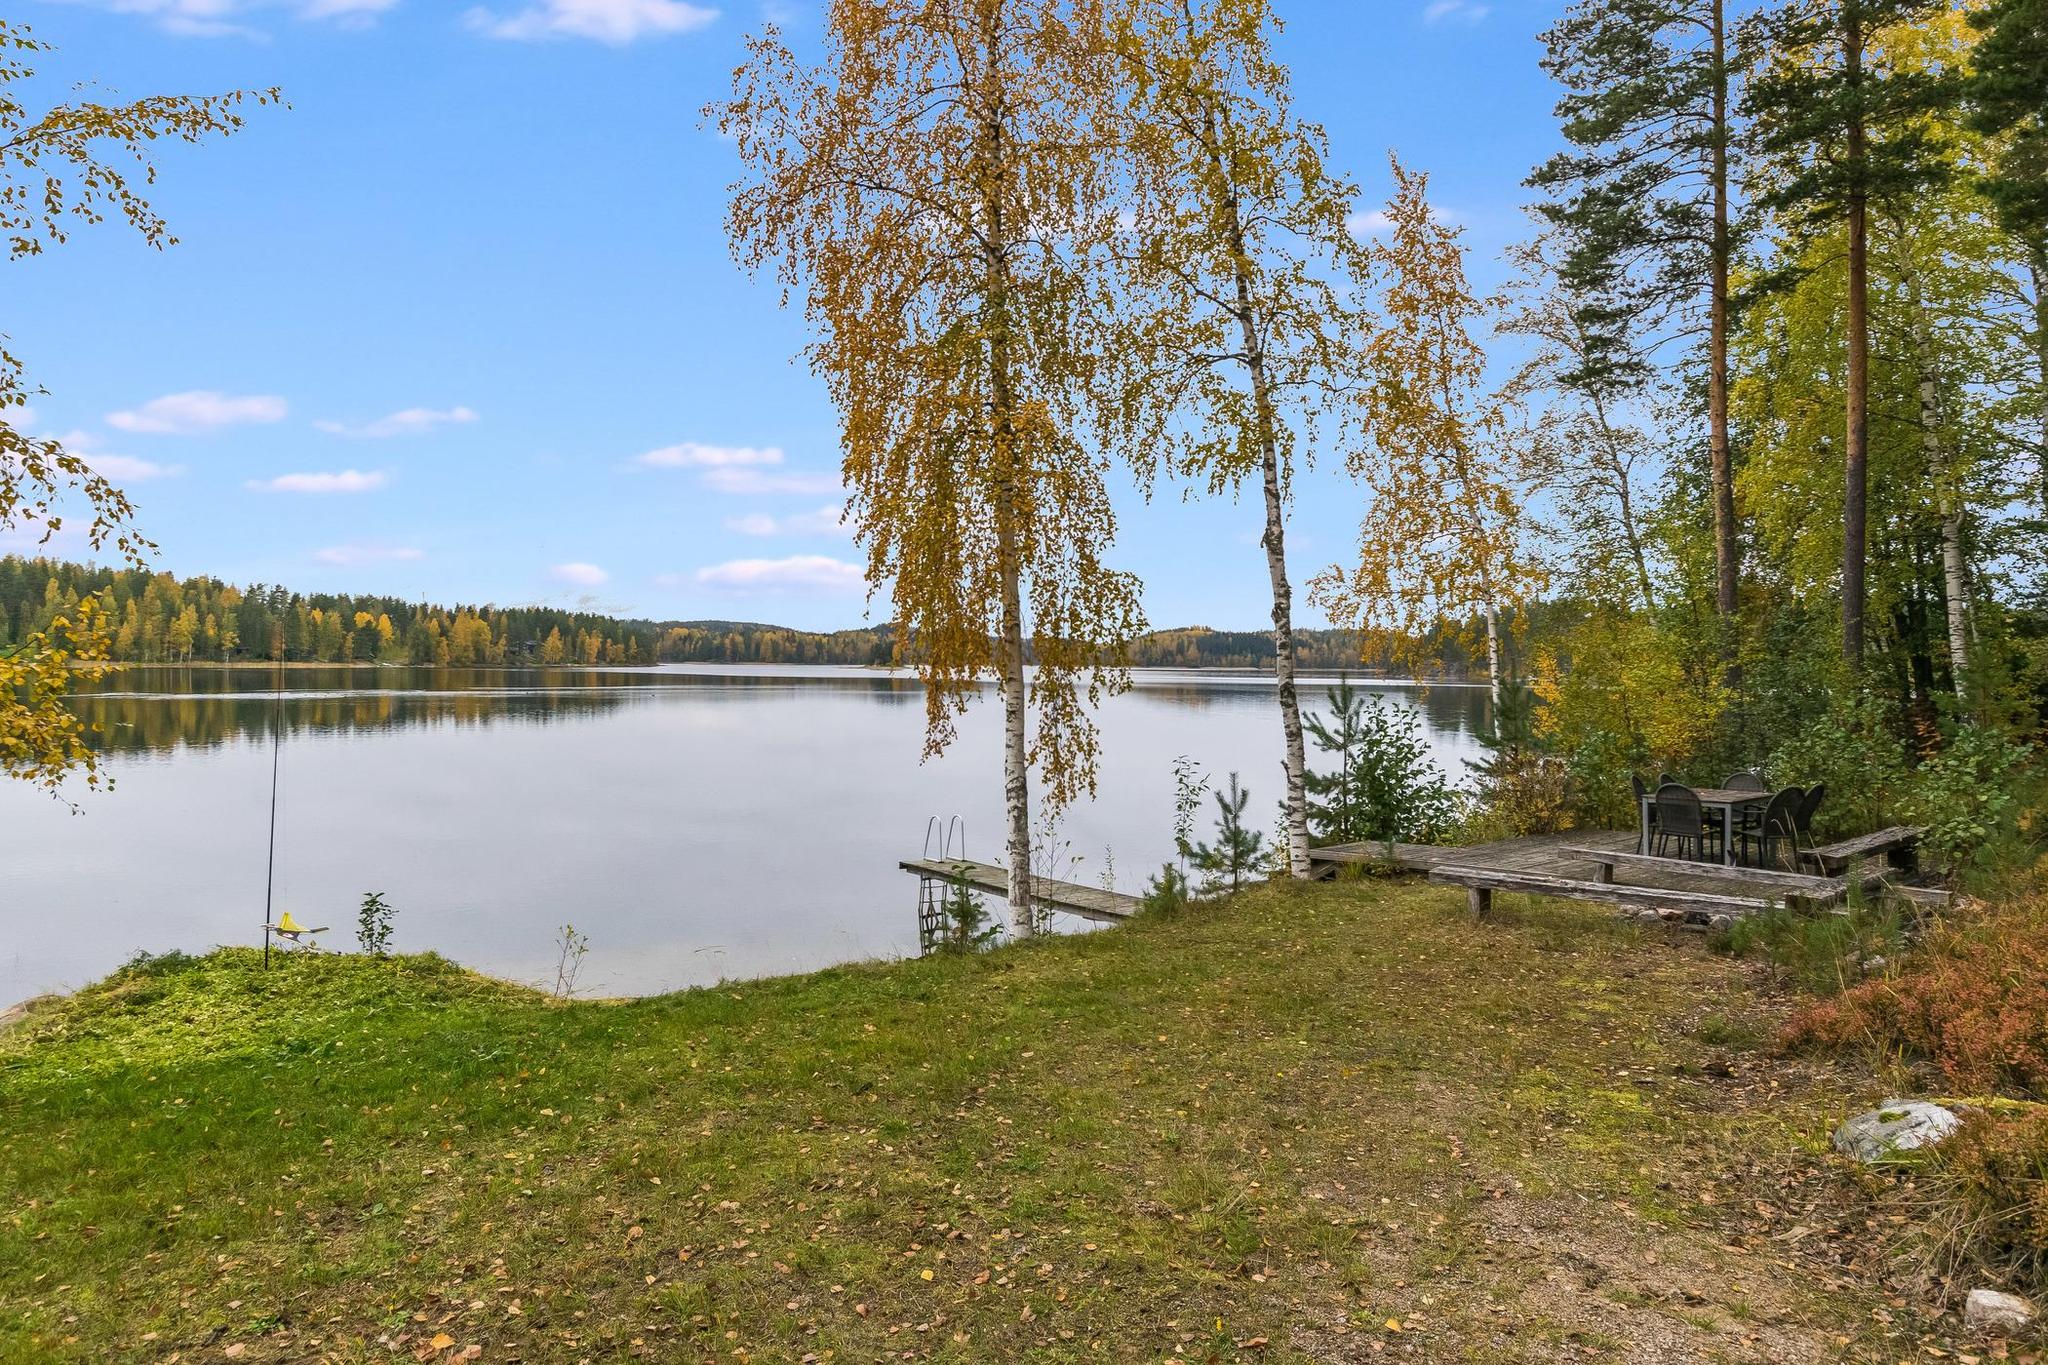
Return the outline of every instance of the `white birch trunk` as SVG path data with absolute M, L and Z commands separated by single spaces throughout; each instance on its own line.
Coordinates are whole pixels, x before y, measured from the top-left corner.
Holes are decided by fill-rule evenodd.
M 1033 936 L 1036 927 L 1031 896 L 1031 843 L 1028 795 L 1027 701 L 1019 585 L 1013 550 L 1004 556 L 1002 620 L 999 667 L 1004 729 L 1003 757 L 1006 826 L 1007 904 L 1012 935 L 1020 938 Z M 998 538 L 1007 542 L 1013 538 L 1006 533 Z
M 1487 636 L 1487 645 L 1490 691 L 1495 727 L 1498 728 L 1503 695 L 1502 654 L 1499 624 L 1499 613 L 1497 605 L 1489 599 L 1484 608 Z

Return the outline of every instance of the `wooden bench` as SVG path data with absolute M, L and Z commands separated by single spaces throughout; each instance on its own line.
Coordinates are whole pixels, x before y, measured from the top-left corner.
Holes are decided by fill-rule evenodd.
M 1807 852 L 1831 875 L 1842 875 L 1857 861 L 1882 854 L 1892 867 L 1910 871 L 1917 865 L 1917 843 L 1923 831 L 1920 827 L 1895 826 L 1813 849 Z
M 1680 875 L 1725 883 L 1763 897 L 1812 908 L 1827 908 L 1845 900 L 1849 891 L 1846 880 L 1763 868 L 1736 867 L 1716 862 L 1682 860 L 1607 849 L 1568 845 L 1559 847 L 1558 853 L 1599 865 L 1599 882 L 1612 884 L 1615 868 Z
M 1707 918 L 1742 915 L 1768 909 L 1771 902 L 1764 899 L 1616 884 L 1611 881 L 1590 881 L 1516 870 L 1445 864 L 1432 869 L 1427 878 L 1433 883 L 1464 886 L 1468 892 L 1468 903 L 1475 918 L 1485 916 L 1490 910 L 1494 891 L 1505 891 L 1678 912 Z

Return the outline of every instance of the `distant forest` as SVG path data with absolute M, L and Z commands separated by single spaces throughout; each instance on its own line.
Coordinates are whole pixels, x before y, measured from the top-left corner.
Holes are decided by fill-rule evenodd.
M 437 605 L 384 596 L 295 592 L 282 586 L 254 584 L 241 588 L 207 576 L 188 577 L 8 555 L 0 558 L 0 649 L 40 630 L 88 594 L 107 600 L 115 627 L 111 655 L 120 662 L 367 662 L 464 667 L 516 665 L 569 666 L 631 665 L 661 662 L 731 662 L 875 665 L 894 661 L 893 625 L 821 633 L 739 621 L 655 622 L 536 606 Z M 1446 629 L 1406 651 L 1390 638 L 1365 652 L 1355 631 L 1298 630 L 1297 651 L 1304 669 L 1464 676 L 1474 662 L 1462 631 Z M 1152 632 L 1135 642 L 1131 663 L 1147 667 L 1271 668 L 1270 633 L 1189 627 Z

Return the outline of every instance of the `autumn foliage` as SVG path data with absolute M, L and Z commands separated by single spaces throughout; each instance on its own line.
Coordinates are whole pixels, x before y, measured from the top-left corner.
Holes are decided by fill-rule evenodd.
M 1902 975 L 1868 982 L 1840 996 L 1806 1007 L 1789 1025 L 1788 1041 L 1799 1046 L 1866 1048 L 1934 1062 L 1952 1089 L 1973 1093 L 2016 1091 L 2038 1094 L 2048 1090 L 2048 895 L 2038 894 L 1937 927 Z

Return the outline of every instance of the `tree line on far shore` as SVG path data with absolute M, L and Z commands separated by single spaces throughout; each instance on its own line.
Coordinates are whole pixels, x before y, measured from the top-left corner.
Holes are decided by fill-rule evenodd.
M 120 663 L 357 662 L 459 667 L 641 665 L 666 662 L 879 665 L 894 661 L 894 627 L 889 624 L 827 632 L 740 621 L 655 622 L 540 606 L 441 605 L 368 594 L 304 593 L 261 583 L 238 587 L 216 578 L 11 556 L 0 557 L 0 648 L 46 630 L 88 598 L 99 598 L 111 628 L 108 658 Z M 1412 649 L 1389 638 L 1369 648 L 1353 630 L 1300 631 L 1297 654 L 1304 668 L 1392 673 L 1418 670 L 1428 676 L 1459 677 L 1482 665 L 1469 654 L 1470 631 L 1445 624 Z M 1272 668 L 1271 633 L 1190 627 L 1152 632 L 1134 644 L 1130 661 L 1146 667 Z

